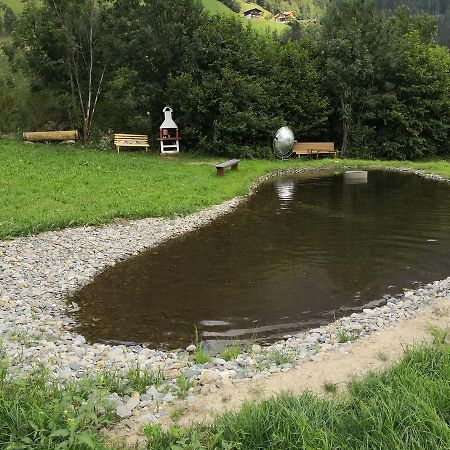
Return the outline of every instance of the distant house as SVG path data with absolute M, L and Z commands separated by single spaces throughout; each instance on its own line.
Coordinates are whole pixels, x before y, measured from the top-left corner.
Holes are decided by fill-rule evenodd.
M 243 13 L 243 17 L 249 19 L 259 19 L 263 17 L 263 12 L 261 9 L 257 8 L 253 8 L 248 10 Z
M 298 19 L 297 15 L 295 11 L 286 11 L 278 14 L 274 16 L 274 20 L 281 23 L 287 23 L 293 21 L 297 21 Z

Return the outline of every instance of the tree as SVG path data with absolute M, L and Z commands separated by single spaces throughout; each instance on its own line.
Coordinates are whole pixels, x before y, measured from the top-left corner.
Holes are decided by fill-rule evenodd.
M 211 17 L 195 34 L 186 54 L 186 62 L 180 75 L 172 78 L 167 89 L 167 100 L 176 108 L 178 120 L 182 126 L 185 140 L 190 146 L 202 151 L 233 156 L 262 157 L 271 155 L 270 144 L 276 129 L 289 123 L 298 136 L 309 137 L 317 136 L 326 126 L 327 114 L 327 101 L 320 91 L 319 76 L 309 48 L 302 42 L 293 42 L 283 45 L 270 38 L 262 37 L 237 19 L 224 17 Z
M 107 85 L 107 97 L 108 105 L 104 105 L 110 119 L 110 127 L 116 124 L 136 132 L 149 132 L 160 124 L 164 102 L 164 94 L 170 74 L 175 75 L 179 74 L 186 58 L 186 50 L 192 40 L 194 32 L 200 27 L 206 17 L 201 4 L 196 0 L 115 0 L 107 14 L 106 28 L 114 29 L 114 38 L 110 39 L 109 50 L 114 56 L 111 60 L 111 73 Z M 116 109 L 118 104 L 122 105 L 121 110 Z
M 7 33 L 11 34 L 13 30 L 14 26 L 15 23 L 17 19 L 16 16 L 11 8 L 7 6 L 5 6 L 4 11 L 4 16 L 3 21 L 4 29 Z
M 397 25 L 397 18 L 388 18 L 386 35 L 390 37 L 377 56 L 377 78 L 375 82 L 377 94 L 372 115 L 364 119 L 378 130 L 374 141 L 375 155 L 386 158 L 409 159 L 434 156 L 448 156 L 450 152 L 449 138 L 450 134 L 450 55 L 448 49 L 424 41 L 420 30 L 412 31 L 402 34 Z M 403 21 L 408 19 L 401 13 Z
M 347 151 L 352 132 L 352 128 L 366 108 L 368 96 L 372 88 L 374 73 L 373 50 L 379 40 L 380 22 L 379 18 L 375 13 L 375 0 L 343 0 L 330 5 L 322 21 L 323 26 L 320 45 L 321 49 L 321 64 L 336 117 L 341 123 L 341 135 L 342 145 L 341 149 L 343 153 Z
M 334 119 L 341 122 L 342 149 L 350 154 L 361 157 L 378 157 L 403 159 L 448 154 L 449 150 L 450 86 L 450 63 L 448 50 L 435 44 L 436 23 L 424 14 L 415 15 L 403 7 L 390 14 L 377 14 L 372 1 L 342 0 L 331 8 L 325 18 L 321 46 L 322 50 L 321 59 L 328 90 L 334 110 Z
M 32 2 L 28 3 L 17 24 L 14 35 L 14 42 L 22 57 L 19 61 L 32 80 L 35 88 L 50 87 L 59 93 L 75 123 L 80 117 L 84 142 L 89 141 L 96 109 L 107 68 L 106 41 L 109 35 L 102 25 L 104 5 L 95 0 L 44 0 L 42 5 L 38 7 Z

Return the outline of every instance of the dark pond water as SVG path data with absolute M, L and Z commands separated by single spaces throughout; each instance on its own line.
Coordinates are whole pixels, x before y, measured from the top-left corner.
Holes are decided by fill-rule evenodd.
M 74 296 L 73 300 L 80 304 L 79 331 L 91 341 L 109 342 L 144 343 L 167 348 L 175 348 L 191 342 L 196 325 L 203 340 L 255 339 L 271 339 L 329 321 L 375 303 L 386 293 L 394 294 L 421 283 L 444 278 L 450 274 L 450 189 L 448 185 L 410 175 L 375 171 L 370 173 L 368 184 L 347 185 L 341 174 L 280 178 L 259 188 L 258 192 L 234 212 L 197 231 L 176 239 L 107 270 Z

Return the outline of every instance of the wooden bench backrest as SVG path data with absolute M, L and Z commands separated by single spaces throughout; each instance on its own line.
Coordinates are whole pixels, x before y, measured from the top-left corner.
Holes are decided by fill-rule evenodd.
M 115 134 L 114 137 L 114 142 L 131 140 L 132 141 L 143 141 L 144 143 L 148 143 L 148 136 L 146 135 L 123 134 L 122 134 Z
M 335 150 L 334 142 L 299 142 L 294 144 L 293 151 L 298 154 L 308 154 L 312 151 L 317 151 L 315 150 L 323 151 L 327 151 L 334 152 Z

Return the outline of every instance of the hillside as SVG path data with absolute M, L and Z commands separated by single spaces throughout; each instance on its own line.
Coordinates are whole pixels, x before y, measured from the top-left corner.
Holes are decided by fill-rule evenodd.
M 22 0 L 2 0 L 2 2 L 13 9 L 16 13 L 20 13 L 23 9 L 24 6 Z
M 283 32 L 287 27 L 286 25 L 276 22 L 270 19 L 272 15 L 270 12 L 256 3 L 248 3 L 243 0 L 236 0 L 240 7 L 240 14 L 233 11 L 218 0 L 202 0 L 203 5 L 207 11 L 213 14 L 226 14 L 240 16 L 245 11 L 252 8 L 257 7 L 262 10 L 264 14 L 264 18 L 256 20 L 250 20 L 249 22 L 256 30 L 263 32 L 271 32 L 276 31 Z
M 202 0 L 202 2 L 204 6 L 207 11 L 213 14 L 228 14 L 232 15 L 235 14 L 234 12 L 218 0 Z

